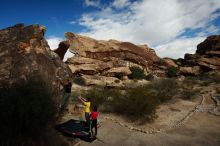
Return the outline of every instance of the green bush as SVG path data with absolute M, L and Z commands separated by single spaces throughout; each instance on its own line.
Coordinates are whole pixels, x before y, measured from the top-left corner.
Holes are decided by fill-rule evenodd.
M 90 106 L 94 106 L 94 105 L 98 106 L 104 103 L 105 101 L 106 103 L 107 97 L 107 89 L 106 89 L 102 87 L 94 87 L 89 90 L 85 91 L 85 93 L 83 93 L 83 96 L 87 98 L 90 98 L 91 100 L 92 105 Z
M 200 90 L 192 89 L 184 88 L 181 90 L 181 94 L 180 98 L 187 100 L 189 100 L 193 98 L 199 91 Z
M 220 83 L 220 73 L 216 72 L 212 73 L 214 72 L 203 72 L 199 77 L 199 78 L 201 81 L 203 86 L 206 86 L 210 84 L 211 83 L 218 83 L 216 84 Z
M 131 120 L 134 121 L 142 121 L 140 122 L 150 121 L 154 120 L 156 111 L 156 108 L 158 104 L 158 101 L 153 92 L 145 87 L 138 87 L 129 90 L 119 96 L 114 96 L 112 101 L 111 102 L 111 107 L 112 107 L 114 112 L 125 116 Z
M 100 87 L 95 87 L 85 92 L 84 96 L 86 97 L 90 97 L 93 105 L 97 105 L 102 107 L 101 111 L 107 112 L 111 112 L 122 115 L 133 121 L 141 121 L 145 122 L 147 120 L 149 121 L 154 119 L 156 117 L 155 115 L 155 111 L 158 104 L 158 101 L 154 94 L 151 90 L 146 87 L 139 87 L 127 90 L 119 91 L 121 90 L 111 89 L 107 89 Z
M 104 107 L 101 111 L 112 112 L 124 116 L 129 119 L 133 121 L 142 121 L 142 122 L 154 120 L 156 116 L 156 109 L 159 104 L 170 100 L 175 97 L 179 94 L 185 94 L 185 96 L 181 96 L 181 98 L 186 99 L 190 99 L 191 96 L 197 94 L 196 90 L 186 90 L 185 86 L 189 88 L 193 88 L 191 85 L 193 81 L 190 80 L 180 84 L 173 78 L 164 79 L 154 80 L 150 84 L 126 90 L 107 89 L 100 87 L 95 87 L 87 91 L 86 92 L 85 97 L 90 97 L 93 105 L 98 105 Z
M 212 82 L 216 83 L 220 83 L 220 74 L 218 73 L 219 74 L 214 74 L 209 76 L 209 77 L 211 81 Z
M 177 77 L 179 74 L 179 69 L 176 67 L 170 67 L 169 69 L 168 67 L 167 74 L 169 77 Z
M 74 76 L 73 82 L 79 85 L 85 85 L 85 79 L 80 76 L 76 76 L 75 78 Z
M 138 67 L 134 66 L 129 68 L 130 69 L 132 73 L 128 76 L 130 79 L 145 79 L 145 77 L 144 70 Z
M 26 82 L 22 82 L 11 87 L 5 88 L 0 88 L 0 117 L 1 121 L 0 128 L 0 141 L 3 146 L 7 141 L 8 145 L 15 145 L 13 144 L 19 145 L 19 142 L 23 143 L 25 141 L 32 138 L 36 139 L 43 136 L 48 127 L 54 119 L 55 109 L 54 104 L 52 100 L 52 95 L 49 89 L 46 84 L 41 77 L 37 76 L 31 76 Z
M 189 100 L 193 98 L 199 91 L 198 89 L 195 89 L 195 85 L 198 84 L 197 80 L 190 78 L 186 78 L 185 80 L 181 82 L 179 88 L 180 94 L 180 98 L 187 100 Z
M 161 102 L 165 102 L 172 99 L 177 93 L 178 89 L 178 85 L 176 81 L 177 80 L 170 78 L 172 79 L 165 79 L 155 80 L 149 85 L 152 91 L 153 90 L 157 99 Z
M 154 80 L 155 77 L 153 76 L 155 75 L 149 74 L 147 75 L 146 75 L 145 79 L 150 81 Z

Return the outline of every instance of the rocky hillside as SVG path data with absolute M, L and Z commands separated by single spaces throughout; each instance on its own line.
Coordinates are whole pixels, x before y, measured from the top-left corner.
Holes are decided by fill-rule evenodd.
M 58 53 L 62 59 L 67 49 L 69 48 L 71 52 L 75 54 L 75 57 L 69 58 L 66 62 L 69 66 L 73 74 L 80 75 L 85 79 L 87 85 L 100 84 L 110 84 L 115 83 L 116 80 L 126 80 L 131 73 L 130 67 L 135 66 L 143 69 L 146 75 L 149 74 L 159 77 L 166 77 L 168 74 L 170 68 L 177 68 L 180 74 L 185 75 L 190 75 L 197 76 L 203 72 L 219 70 L 220 62 L 219 50 L 220 46 L 220 36 L 212 36 L 208 37 L 205 41 L 198 45 L 197 50 L 195 54 L 186 54 L 184 59 L 180 59 L 174 60 L 170 58 L 159 58 L 153 49 L 150 48 L 146 45 L 137 45 L 127 42 L 122 42 L 115 40 L 103 41 L 105 40 L 97 40 L 69 32 L 65 34 L 67 40 L 60 43 L 59 48 L 54 51 Z
M 155 74 L 159 74 L 161 70 L 157 65 L 163 60 L 157 56 L 154 50 L 150 48 L 146 45 L 137 45 L 127 42 L 122 42 L 114 40 L 105 41 L 103 40 L 97 40 L 69 32 L 65 34 L 67 39 L 66 41 L 60 43 L 59 47 L 56 51 L 60 52 L 64 51 L 61 54 L 61 59 L 65 53 L 66 49 L 62 49 L 61 45 L 62 46 L 67 46 L 64 48 L 69 48 L 71 52 L 75 54 L 75 57 L 69 58 L 66 62 L 69 66 L 73 74 L 79 75 L 80 73 L 84 77 L 87 82 L 88 80 L 92 84 L 98 84 L 98 80 L 102 82 L 110 82 L 108 83 L 115 82 L 120 76 L 120 79 L 127 79 L 129 74 L 131 74 L 130 67 L 135 66 L 140 67 L 138 68 L 144 69 L 145 73 L 149 73 L 154 72 Z M 163 70 L 161 74 L 164 74 Z
M 131 67 L 139 67 L 146 75 L 150 75 L 153 77 L 166 77 L 169 71 L 169 68 L 177 68 L 182 75 L 192 75 L 196 76 L 204 72 L 211 71 L 220 71 L 220 36 L 218 35 L 209 37 L 203 42 L 198 45 L 197 50 L 195 54 L 186 54 L 184 58 L 175 60 L 168 58 L 159 58 L 153 49 L 152 49 L 146 45 L 137 45 L 127 42 L 122 42 L 115 40 L 103 41 L 105 40 L 97 40 L 84 36 L 79 35 L 69 32 L 65 33 L 66 40 L 60 43 L 58 48 L 54 52 L 50 50 L 49 46 L 44 38 L 45 28 L 38 25 L 24 26 L 23 24 L 19 24 L 12 27 L 7 28 L 0 31 L 0 64 L 1 68 L 0 81 L 0 86 L 7 84 L 10 86 L 21 79 L 25 79 L 27 75 L 36 72 L 43 75 L 48 82 L 52 85 L 53 89 L 57 89 L 61 92 L 66 84 L 72 80 L 70 75 L 77 75 L 82 77 L 85 81 L 85 85 L 101 85 L 120 86 L 121 82 L 126 82 L 132 73 Z M 66 64 L 61 61 L 68 49 L 75 55 L 67 60 Z
M 68 84 L 72 79 L 72 75 L 71 71 L 67 65 L 63 63 L 59 56 L 55 52 L 51 51 L 46 40 L 45 40 L 44 36 L 46 29 L 40 25 L 36 25 L 24 26 L 23 24 L 19 24 L 14 26 L 6 28 L 7 29 L 0 30 L 0 87 L 12 86 L 17 83 L 21 81 L 25 81 L 30 75 L 34 75 L 38 74 L 41 75 L 51 88 L 54 94 L 54 100 L 58 109 L 62 103 L 63 99 L 63 94 L 64 86 Z

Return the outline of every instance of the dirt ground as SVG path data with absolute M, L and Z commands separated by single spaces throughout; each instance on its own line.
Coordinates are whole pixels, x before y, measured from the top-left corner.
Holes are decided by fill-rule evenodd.
M 99 127 L 98 139 L 92 143 L 81 142 L 81 146 L 148 146 L 146 145 L 153 146 L 209 146 L 220 146 L 220 117 L 213 116 L 206 113 L 195 113 L 183 126 L 176 128 L 170 130 L 165 132 L 154 134 L 146 134 L 138 132 L 132 131 L 128 129 L 110 121 L 105 121 L 100 129 Z
M 80 146 L 220 146 L 220 116 L 219 111 L 216 111 L 220 106 L 212 97 L 214 96 L 220 99 L 220 95 L 214 95 L 212 88 L 207 88 L 201 95 L 190 101 L 178 99 L 166 104 L 161 105 L 157 110 L 158 118 L 152 123 L 147 123 L 143 125 L 138 125 L 134 123 L 129 122 L 121 117 L 113 114 L 101 114 L 99 118 L 100 120 L 101 126 L 98 130 L 97 140 L 91 143 L 81 141 Z M 64 121 L 73 118 L 82 119 L 83 116 L 75 115 L 70 114 L 65 116 Z M 141 130 L 136 130 L 130 127 L 134 127 Z

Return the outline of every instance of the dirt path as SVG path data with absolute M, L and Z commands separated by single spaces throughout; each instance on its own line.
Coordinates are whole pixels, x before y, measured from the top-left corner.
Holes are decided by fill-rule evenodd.
M 107 115 L 102 115 L 103 120 L 101 129 L 99 127 L 98 139 L 92 143 L 81 142 L 81 146 L 144 146 L 148 145 L 157 146 L 218 146 L 220 145 L 220 124 L 219 103 L 220 95 L 214 94 L 212 88 L 205 90 L 201 97 L 194 101 L 193 102 L 180 100 L 173 104 L 167 105 L 163 105 L 159 108 L 157 112 L 159 116 L 155 122 L 151 124 L 147 124 L 142 126 L 136 126 L 131 123 L 127 123 L 120 117 L 113 115 L 108 115 L 108 118 L 103 118 Z M 155 132 L 148 132 L 150 131 L 157 131 Z M 139 131 L 134 129 L 140 129 Z

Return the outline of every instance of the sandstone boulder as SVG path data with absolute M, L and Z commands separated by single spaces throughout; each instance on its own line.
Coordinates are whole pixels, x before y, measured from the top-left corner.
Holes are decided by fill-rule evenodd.
M 129 68 L 130 67 L 114 67 L 116 68 L 112 68 L 102 73 L 102 75 L 106 76 L 115 77 L 120 77 L 118 78 L 122 77 L 121 78 L 124 76 L 129 76 L 127 75 L 131 74 L 131 72 Z
M 196 66 L 200 66 L 201 70 L 206 71 L 210 71 L 214 70 L 215 71 L 220 70 L 220 35 L 216 35 L 208 37 L 205 41 L 201 43 L 197 46 L 197 50 L 195 54 L 185 54 L 184 61 L 184 65 L 187 66 L 192 66 L 190 67 Z
M 165 64 L 166 67 L 178 67 L 178 66 L 172 59 L 168 58 L 164 58 L 163 60 Z
M 75 57 L 75 56 L 73 57 L 68 59 L 66 62 L 69 66 L 73 74 L 80 74 L 80 73 L 89 75 L 96 74 L 103 72 L 103 71 L 111 68 L 112 66 L 113 68 L 113 62 L 107 62 L 107 63 L 103 61 L 95 59 L 88 58 L 82 57 Z
M 122 87 L 123 86 L 121 82 L 117 79 L 119 78 L 112 77 L 100 76 L 83 75 L 82 78 L 84 79 L 86 87 L 87 86 L 95 85 L 98 86 L 104 86 L 114 88 Z
M 220 69 L 220 58 L 218 57 L 214 57 L 210 58 L 206 57 L 200 57 L 197 61 L 197 62 L 200 66 L 208 68 L 212 70 L 216 70 Z
M 88 58 L 101 60 L 104 61 L 109 61 L 113 59 L 111 58 L 117 58 L 121 60 L 126 60 L 130 62 L 134 62 L 135 63 L 143 66 L 146 68 L 150 68 L 154 65 L 154 61 L 155 63 L 161 59 L 158 57 L 153 49 L 149 48 L 145 45 L 140 46 L 127 42 L 121 42 L 114 40 L 105 41 L 103 40 L 99 40 L 99 41 L 88 37 L 82 36 L 69 32 L 65 34 L 68 42 L 69 42 L 70 46 L 70 50 L 76 54 L 76 56 L 84 57 Z
M 196 76 L 200 74 L 200 67 L 198 66 L 194 66 L 192 67 L 180 67 L 179 72 L 180 70 L 180 74 L 185 75 L 191 75 Z
M 197 47 L 196 54 L 204 55 L 205 54 L 210 51 L 215 51 L 219 53 L 220 49 L 220 35 L 212 35 L 214 36 L 209 36 L 204 42 L 200 43 Z
M 26 80 L 28 76 L 33 74 L 37 74 L 41 75 L 48 85 L 50 86 L 54 93 L 54 99 L 53 99 L 57 106 L 57 110 L 61 106 L 63 99 L 63 94 L 64 88 L 71 80 L 71 75 L 72 77 L 71 71 L 68 66 L 64 64 L 58 55 L 52 51 L 50 49 L 47 42 L 44 38 L 44 34 L 46 30 L 45 27 L 38 25 L 24 26 L 23 24 L 19 24 L 12 27 L 0 30 L 0 87 L 5 86 L 10 86 L 17 83 L 22 80 Z

